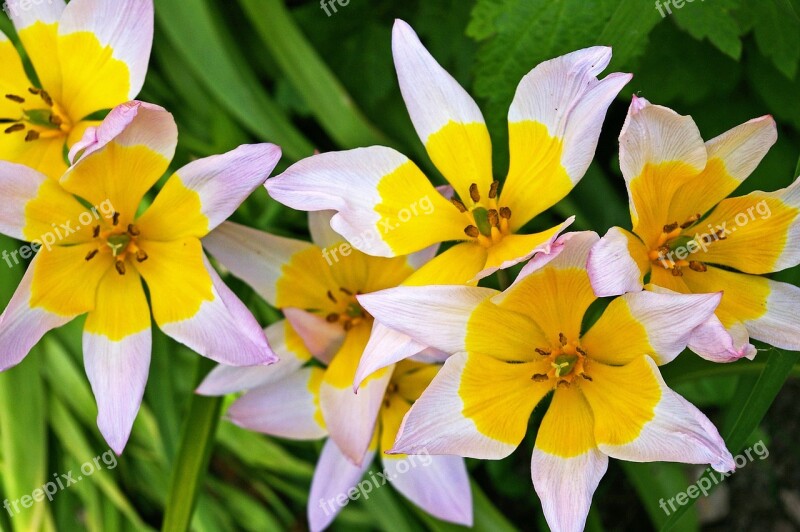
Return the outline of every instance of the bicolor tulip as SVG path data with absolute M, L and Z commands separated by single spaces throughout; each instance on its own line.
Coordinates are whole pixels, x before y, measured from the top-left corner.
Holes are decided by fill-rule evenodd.
M 67 168 L 65 153 L 81 139 L 87 128 L 99 124 L 92 116 L 135 98 L 144 83 L 153 39 L 153 0 L 73 0 L 68 5 L 62 0 L 32 1 L 24 0 L 8 0 L 4 6 L 13 22 L 21 42 L 36 71 L 38 83 L 31 81 L 12 42 L 0 32 L 0 123 L 0 159 L 29 166 L 54 179 L 60 178 Z
M 115 107 L 98 128 L 89 128 L 82 140 L 73 146 L 71 168 L 57 181 L 22 165 L 0 162 L 0 192 L 8 204 L 0 215 L 0 233 L 32 242 L 38 250 L 14 296 L 0 318 L 0 370 L 18 364 L 46 332 L 86 313 L 83 340 L 85 368 L 99 406 L 98 426 L 113 450 L 122 453 L 145 391 L 151 354 L 151 314 L 163 332 L 204 356 L 232 365 L 270 364 L 276 360 L 258 323 L 241 301 L 224 285 L 203 254 L 200 239 L 234 212 L 241 202 L 263 183 L 280 158 L 280 148 L 270 144 L 242 146 L 226 154 L 194 161 L 173 173 L 150 206 L 142 205 L 145 195 L 167 171 L 177 143 L 177 129 L 172 115 L 158 106 L 134 101 Z M 142 280 L 148 285 L 150 301 L 146 298 Z
M 379 146 L 315 155 L 299 162 L 266 184 L 272 197 L 300 211 L 336 210 L 331 225 L 358 249 L 374 256 L 399 257 L 448 240 L 458 242 L 419 272 L 417 284 L 458 284 L 470 282 L 522 262 L 548 246 L 572 220 L 543 232 L 528 235 L 520 232 L 529 221 L 564 198 L 584 175 L 594 155 L 605 113 L 615 97 L 632 76 L 616 72 L 599 81 L 596 76 L 611 62 L 611 48 L 599 47 L 584 49 L 542 63 L 524 77 L 518 87 L 509 112 L 510 168 L 503 184 L 493 178 L 490 137 L 480 109 L 464 89 L 433 58 L 407 23 L 397 20 L 393 34 L 393 53 L 400 86 L 412 122 L 431 159 L 458 196 L 449 201 L 436 193 L 432 184 L 412 161 L 395 150 Z
M 387 480 L 402 494 L 435 517 L 469 526 L 472 520 L 471 494 L 464 461 L 457 457 L 409 457 L 384 455 L 393 443 L 404 415 L 437 373 L 439 364 L 406 360 L 369 375 L 357 396 L 351 389 L 357 365 L 371 334 L 374 319 L 358 304 L 357 295 L 398 285 L 433 254 L 429 252 L 416 256 L 396 258 L 372 257 L 348 248 L 341 237 L 330 230 L 330 212 L 310 215 L 313 243 L 280 237 L 228 222 L 206 237 L 203 245 L 232 273 L 249 284 L 270 303 L 284 311 L 286 318 L 270 326 L 265 333 L 282 360 L 273 366 L 252 368 L 219 366 L 205 380 L 197 392 L 206 395 L 220 395 L 247 390 L 230 408 L 227 415 L 237 426 L 284 438 L 307 440 L 330 436 L 323 449 L 312 482 L 308 514 L 312 531 L 326 529 L 341 509 L 339 502 L 358 486 L 361 491 L 380 489 Z M 380 448 L 384 472 L 364 477 Z M 343 249 L 334 261 L 330 250 Z
M 720 472 L 734 469 L 734 461 L 714 426 L 700 411 L 664 384 L 658 367 L 674 359 L 684 349 L 694 329 L 710 319 L 720 300 L 721 294 L 677 295 L 643 291 L 614 298 L 591 326 L 596 301 L 585 266 L 589 250 L 598 240 L 596 233 L 569 233 L 560 238 L 552 255 L 539 255 L 525 266 L 514 284 L 505 291 L 469 286 L 400 287 L 358 297 L 360 302 L 378 321 L 452 355 L 404 419 L 392 452 L 443 454 L 485 459 L 501 459 L 512 453 L 523 441 L 533 409 L 550 401 L 537 434 L 531 465 L 532 481 L 552 531 L 578 531 L 583 529 L 594 492 L 608 465 L 608 457 L 638 462 L 657 461 L 709 464 Z
M 641 289 L 646 281 L 650 289 L 686 293 L 725 292 L 715 317 L 692 338 L 688 346 L 703 357 L 717 361 L 729 361 L 745 356 L 752 358 L 757 350 L 748 342 L 751 337 L 783 349 L 800 350 L 799 288 L 763 276 L 800 264 L 800 180 L 777 192 L 755 192 L 739 197 L 728 197 L 752 173 L 778 137 L 772 116 L 756 118 L 704 143 L 694 121 L 667 108 L 650 104 L 647 100 L 634 97 L 620 139 L 620 160 L 629 195 L 633 232 L 617 227 L 610 229 L 590 255 L 589 270 L 595 291 L 603 297 Z

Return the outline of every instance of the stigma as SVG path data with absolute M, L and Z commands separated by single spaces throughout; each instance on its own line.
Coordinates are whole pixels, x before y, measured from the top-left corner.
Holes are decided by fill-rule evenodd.
M 593 380 L 586 372 L 588 354 L 580 346 L 577 341 L 569 341 L 564 334 L 560 333 L 557 341 L 551 349 L 541 348 L 536 348 L 535 352 L 540 358 L 549 363 L 549 368 L 547 372 L 534 374 L 531 378 L 534 382 L 548 382 L 554 387 L 569 387 L 573 385 L 576 378 L 591 381 Z
M 110 254 L 114 261 L 114 267 L 119 275 L 124 276 L 127 272 L 126 262 L 129 258 L 139 263 L 144 262 L 149 259 L 148 254 L 138 246 L 138 237 L 142 234 L 136 225 L 130 224 L 124 227 L 120 223 L 121 214 L 115 211 L 111 219 L 112 223 L 111 227 L 105 229 L 98 225 L 93 228 L 93 240 L 97 242 L 98 247 L 90 251 L 85 258 L 87 262 L 92 260 L 100 254 Z

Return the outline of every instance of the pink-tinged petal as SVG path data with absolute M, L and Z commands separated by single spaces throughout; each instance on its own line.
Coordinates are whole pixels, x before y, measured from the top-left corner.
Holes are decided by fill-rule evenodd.
M 722 472 L 732 471 L 735 467 L 732 455 L 726 448 L 725 443 L 714 426 L 705 415 L 666 385 L 655 362 L 648 355 L 626 366 L 604 369 L 601 376 L 595 367 L 592 382 L 582 383 L 582 389 L 594 411 L 604 413 L 595 419 L 595 432 L 599 449 L 610 457 L 637 462 L 666 461 L 695 464 L 709 464 L 716 470 Z M 642 425 L 634 440 L 625 442 L 615 441 L 622 434 L 627 434 L 628 430 L 617 428 L 632 423 L 631 412 L 640 413 L 644 405 L 637 392 L 640 387 L 649 389 L 651 379 L 658 394 L 652 417 Z M 616 395 L 614 402 L 619 411 L 609 412 L 609 394 Z M 640 377 L 636 383 L 627 381 L 631 374 Z M 623 394 L 618 392 L 622 389 L 630 390 Z M 648 372 L 646 377 L 640 371 Z
M 587 268 L 594 292 L 599 297 L 604 297 L 620 295 L 629 292 L 637 292 L 642 290 L 644 275 L 650 270 L 647 261 L 646 248 L 634 235 L 618 227 L 612 227 L 593 247 L 588 257 Z
M 601 129 L 608 107 L 620 91 L 632 79 L 630 74 L 612 73 L 602 80 L 596 78 L 607 66 L 611 58 L 611 49 L 607 47 L 592 47 L 567 54 L 539 64 L 521 80 L 510 108 L 508 117 L 511 152 L 511 164 L 501 197 L 504 205 L 508 205 L 514 214 L 511 227 L 516 229 L 563 198 L 582 178 L 594 156 Z
M 118 454 L 122 453 L 130 435 L 133 424 L 139 410 L 148 377 L 151 355 L 151 331 L 150 327 L 142 332 L 126 337 L 119 341 L 114 341 L 101 334 L 84 333 L 83 344 L 85 369 L 98 405 L 98 427 L 111 448 Z
M 104 0 L 82 0 L 70 3 L 64 12 L 58 28 L 57 47 L 51 54 L 57 57 L 62 76 L 58 94 L 54 96 L 75 123 L 99 111 L 112 108 L 135 97 L 143 85 L 153 40 L 154 13 L 152 0 L 120 0 L 112 3 Z
M 412 361 L 430 364 L 442 364 L 452 355 L 449 353 L 432 348 L 427 348 L 410 358 Z
M 362 325 L 349 331 L 344 343 L 331 362 L 326 372 L 320 390 L 320 404 L 324 419 L 331 437 L 336 443 L 339 449 L 355 464 L 360 464 L 373 438 L 377 421 L 394 368 L 387 368 L 372 375 L 355 394 L 352 387 L 357 366 L 372 330 Z
M 299 370 L 304 364 L 310 360 L 311 355 L 298 339 L 287 320 L 281 320 L 271 325 L 264 331 L 270 346 L 279 358 L 277 362 L 268 366 L 239 367 L 222 365 L 217 366 L 203 381 L 196 391 L 199 395 L 212 396 L 219 396 L 248 390 L 278 381 Z
M 122 146 L 130 146 L 143 145 L 160 154 L 169 161 L 172 159 L 177 143 L 177 127 L 171 114 L 161 107 L 147 102 L 131 101 L 115 107 L 98 126 L 91 126 L 87 128 L 82 139 L 73 145 L 69 153 L 69 159 L 72 164 L 104 148 L 111 142 L 115 142 Z
M 136 223 L 144 234 L 155 234 L 162 240 L 175 240 L 189 236 L 202 238 L 232 215 L 245 199 L 264 182 L 277 164 L 282 153 L 278 146 L 264 143 L 255 145 L 243 145 L 225 154 L 212 156 L 191 162 L 172 175 L 151 206 Z
M 349 502 L 348 494 L 359 482 L 373 461 L 375 451 L 370 449 L 361 466 L 354 466 L 338 448 L 333 440 L 329 439 L 325 444 L 316 467 L 309 496 L 308 510 L 308 517 L 311 532 L 320 532 L 328 527 L 343 507 L 336 500 L 344 500 L 344 506 Z
M 58 23 L 61 18 L 66 5 L 65 0 L 44 0 L 40 1 L 20 0 L 8 0 L 4 6 L 4 9 L 11 19 L 17 31 L 24 29 L 38 22 L 46 24 Z
M 345 241 L 345 238 L 331 228 L 331 220 L 336 213 L 332 210 L 324 211 L 310 211 L 308 215 L 309 231 L 311 235 L 312 242 L 321 248 L 327 248 L 334 247 Z
M 403 286 L 357 296 L 360 304 L 379 322 L 388 328 L 408 336 L 421 343 L 449 353 L 464 351 L 467 325 L 474 310 L 484 300 L 498 294 L 496 290 L 487 288 L 450 285 L 452 286 Z
M 226 416 L 238 426 L 251 430 L 283 438 L 302 440 L 309 440 L 321 438 L 327 434 L 319 407 L 319 388 L 324 372 L 321 368 L 304 368 L 288 375 L 280 380 L 271 382 L 249 391 L 231 405 Z
M 415 164 L 402 154 L 387 147 L 374 146 L 345 151 L 323 153 L 303 159 L 278 176 L 268 180 L 265 186 L 274 199 L 297 210 L 310 211 L 334 210 L 338 213 L 331 220 L 332 228 L 344 237 L 354 248 L 371 255 L 388 257 L 406 255 L 443 241 L 463 239 L 463 215 L 437 191 Z
M 363 353 L 357 370 L 353 387 L 356 392 L 363 381 L 370 375 L 379 370 L 392 365 L 400 361 L 418 354 L 428 347 L 416 341 L 404 334 L 390 329 L 377 321 L 374 321 L 369 341 Z
M 450 456 L 410 455 L 401 457 L 383 455 L 382 459 L 387 479 L 400 493 L 431 515 L 439 519 L 469 527 L 473 525 L 472 495 L 467 471 L 463 457 Z
M 592 248 L 600 238 L 593 231 L 567 232 L 560 236 L 549 246 L 533 257 L 522 269 L 511 286 L 516 286 L 532 274 L 537 272 L 548 266 L 558 269 L 574 269 L 585 270 L 587 258 Z M 493 297 L 493 301 L 499 303 L 509 294 L 509 289 Z
M 487 261 L 484 267 L 471 281 L 475 282 L 490 275 L 499 270 L 509 268 L 524 261 L 528 260 L 538 254 L 550 254 L 554 244 L 562 232 L 574 222 L 575 218 L 573 215 L 560 225 L 542 232 L 528 235 L 511 234 L 506 236 L 498 243 L 489 248 Z
M 285 308 L 283 311 L 286 319 L 291 325 L 295 332 L 299 335 L 308 351 L 317 359 L 325 364 L 329 364 L 345 340 L 345 333 L 341 325 L 329 323 L 326 319 L 301 309 L 291 308 Z
M 559 532 L 583 531 L 593 495 L 608 466 L 608 457 L 596 449 L 592 449 L 578 456 L 566 458 L 550 454 L 535 448 L 532 455 L 531 472 L 534 487 L 540 499 L 544 513 L 551 530 Z
M 32 347 L 49 331 L 65 324 L 72 320 L 75 316 L 61 316 L 48 312 L 41 308 L 31 308 L 30 304 L 31 294 L 31 285 L 38 256 L 32 262 L 8 305 L 0 317 L 0 371 L 4 371 L 20 363 L 27 355 Z
M 224 222 L 202 240 L 203 246 L 228 270 L 235 276 L 243 280 L 268 302 L 277 307 L 277 284 L 283 273 L 283 266 L 290 262 L 293 255 L 309 249 L 312 245 L 307 242 L 277 236 L 231 222 Z
M 623 365 L 645 354 L 651 355 L 660 365 L 670 362 L 686 348 L 696 329 L 712 318 L 722 298 L 722 293 L 704 294 L 689 294 L 667 293 L 663 290 L 659 293 L 647 291 L 626 294 L 613 300 L 600 318 L 581 339 L 582 347 L 591 353 L 592 358 L 614 365 Z M 619 331 L 626 331 L 623 336 Z
M 705 359 L 714 362 L 725 363 L 734 361 L 744 357 L 753 360 L 757 352 L 756 347 L 749 343 L 749 335 L 747 330 L 741 322 L 737 322 L 727 329 L 717 317 L 713 316 L 694 330 L 688 344 L 689 349 Z
M 278 360 L 270 347 L 261 327 L 248 309 L 222 281 L 204 256 L 204 263 L 213 283 L 213 301 L 203 301 L 196 315 L 184 320 L 159 324 L 162 330 L 169 336 L 200 354 L 220 363 L 235 366 L 248 366 L 272 364 Z
M 449 358 L 427 389 L 415 403 L 405 417 L 398 433 L 394 447 L 386 454 L 409 454 L 428 453 L 434 455 L 455 455 L 465 457 L 484 459 L 502 459 L 511 454 L 520 442 L 512 443 L 490 437 L 480 431 L 474 420 L 464 415 L 465 407 L 464 399 L 459 393 L 468 356 L 464 353 L 457 353 Z M 494 404 L 472 405 L 477 413 L 503 407 L 501 396 L 507 394 L 506 390 L 498 389 Z M 531 412 L 526 412 L 519 414 L 525 416 L 525 426 Z M 487 384 L 501 384 L 487 379 Z
M 0 233 L 21 240 L 25 239 L 24 229 L 27 223 L 26 206 L 38 196 L 41 185 L 48 180 L 46 176 L 35 170 L 23 165 L 2 161 L 0 165 L 0 195 L 3 199 L 4 204 L 0 212 Z
M 791 284 L 768 280 L 770 290 L 766 302 L 766 313 L 758 319 L 749 320 L 744 323 L 751 337 L 779 348 L 796 351 L 800 351 L 800 321 L 798 317 L 798 309 L 800 309 L 800 288 Z

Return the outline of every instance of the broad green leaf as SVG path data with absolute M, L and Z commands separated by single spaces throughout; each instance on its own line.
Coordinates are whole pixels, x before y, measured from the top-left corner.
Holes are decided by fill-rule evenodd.
M 724 53 L 734 59 L 739 59 L 742 51 L 741 37 L 743 33 L 733 13 L 739 6 L 741 0 L 715 0 L 711 2 L 702 2 L 686 3 L 679 9 L 673 7 L 672 14 L 677 25 L 686 31 L 697 40 L 707 39 Z
M 618 461 L 619 464 L 634 487 L 654 527 L 662 527 L 669 517 L 660 506 L 661 500 L 667 500 L 685 489 L 691 482 L 683 464 L 657 462 L 653 463 L 638 463 L 623 461 Z M 685 516 L 678 523 L 682 532 L 691 532 L 698 531 L 699 527 L 697 510 L 693 508 L 687 512 Z
M 742 2 L 742 19 L 749 21 L 753 26 L 756 42 L 761 53 L 772 60 L 775 66 L 789 79 L 795 79 L 800 59 L 800 16 L 789 0 L 764 0 L 757 2 Z

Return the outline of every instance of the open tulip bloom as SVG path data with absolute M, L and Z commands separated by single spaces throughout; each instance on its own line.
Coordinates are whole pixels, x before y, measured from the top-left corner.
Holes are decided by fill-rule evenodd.
M 57 181 L 25 166 L 0 161 L 0 193 L 7 203 L 0 214 L 0 233 L 41 246 L 0 320 L 0 370 L 18 364 L 45 333 L 87 313 L 83 339 L 85 368 L 99 406 L 98 426 L 114 451 L 121 454 L 139 408 L 148 374 L 151 351 L 151 314 L 163 332 L 206 357 L 231 365 L 267 364 L 276 361 L 261 328 L 245 306 L 222 282 L 203 254 L 200 239 L 233 213 L 250 192 L 261 186 L 280 158 L 280 149 L 272 144 L 244 145 L 226 154 L 195 161 L 172 174 L 152 204 L 139 214 L 143 197 L 167 170 L 177 144 L 177 129 L 171 114 L 157 106 L 133 101 L 114 108 L 98 128 L 91 127 L 70 154 L 73 166 Z M 145 295 L 142 278 L 149 288 L 150 304 Z
M 0 159 L 27 165 L 56 180 L 67 170 L 64 153 L 81 139 L 86 129 L 99 123 L 89 118 L 97 112 L 110 109 L 136 97 L 144 82 L 153 39 L 153 0 L 72 0 L 68 5 L 62 0 L 8 0 L 4 6 L 35 69 L 40 85 L 30 82 L 14 44 L 0 31 Z
M 611 48 L 599 47 L 584 49 L 540 64 L 522 79 L 509 112 L 510 168 L 502 187 L 493 179 L 490 137 L 481 112 L 470 96 L 432 57 L 406 22 L 396 21 L 393 34 L 393 53 L 400 86 L 411 120 L 433 163 L 459 195 L 451 201 L 441 197 L 416 165 L 397 151 L 381 146 L 321 154 L 300 161 L 266 184 L 272 197 L 300 211 L 336 210 L 331 225 L 355 247 L 371 255 L 390 257 L 405 255 L 444 241 L 460 241 L 419 272 L 430 284 L 466 283 L 521 262 L 548 247 L 571 221 L 537 234 L 517 234 L 525 224 L 566 196 L 583 176 L 592 160 L 608 106 L 632 76 L 616 72 L 599 81 L 596 76 L 605 69 L 611 58 Z M 420 212 L 419 203 L 430 200 L 431 208 Z
M 705 143 L 692 119 L 661 106 L 651 105 L 647 100 L 634 97 L 620 137 L 620 160 L 629 195 L 633 233 L 618 227 L 611 228 L 591 254 L 588 267 L 595 291 L 602 297 L 640 290 L 649 276 L 649 288 L 685 293 L 725 293 L 714 318 L 694 335 L 688 346 L 703 357 L 722 362 L 755 354 L 755 349 L 749 342 L 750 337 L 785 349 L 800 350 L 800 321 L 796 315 L 800 304 L 800 288 L 762 276 L 800 264 L 800 180 L 776 192 L 754 192 L 741 197 L 727 198 L 750 175 L 778 137 L 774 121 L 770 115 L 749 121 Z M 729 334 L 719 337 L 724 325 Z
M 585 266 L 589 251 L 599 238 L 592 232 L 566 234 L 558 240 L 551 255 L 538 255 L 522 271 L 514 284 L 504 292 L 472 286 L 399 287 L 357 298 L 376 320 L 452 355 L 404 419 L 392 453 L 424 452 L 485 459 L 500 459 L 509 455 L 523 440 L 532 410 L 548 396 L 553 395 L 537 435 L 531 466 L 532 480 L 550 527 L 557 531 L 579 531 L 584 525 L 594 491 L 607 468 L 608 456 L 629 461 L 672 461 L 697 464 L 708 463 L 717 471 L 733 471 L 734 461 L 713 425 L 700 411 L 665 385 L 657 367 L 674 359 L 686 346 L 691 333 L 713 315 L 721 294 L 679 295 L 642 291 L 615 298 L 588 331 L 582 331 L 583 316 L 596 299 Z
M 213 256 L 262 295 L 271 304 L 283 310 L 287 318 L 270 326 L 265 332 L 281 361 L 269 367 L 217 367 L 204 381 L 197 393 L 215 395 L 250 390 L 232 405 L 227 416 L 239 426 L 280 437 L 305 440 L 330 436 L 323 449 L 312 482 L 308 515 L 312 531 L 326 529 L 341 508 L 336 498 L 347 495 L 363 478 L 379 447 L 387 478 L 402 494 L 434 516 L 465 525 L 472 523 L 471 494 L 464 460 L 457 457 L 429 457 L 421 462 L 418 458 L 384 455 L 393 443 L 404 415 L 437 373 L 439 365 L 408 360 L 385 368 L 368 377 L 357 396 L 352 389 L 356 368 L 372 332 L 373 318 L 358 304 L 357 295 L 397 286 L 433 254 L 429 251 L 415 256 L 395 258 L 372 257 L 351 249 L 334 263 L 325 250 L 339 249 L 345 241 L 330 229 L 330 213 L 311 213 L 312 243 L 279 237 L 228 222 L 206 237 L 203 243 Z M 378 489 L 384 481 L 375 476 L 370 489 Z M 312 357 L 326 368 L 308 364 Z

